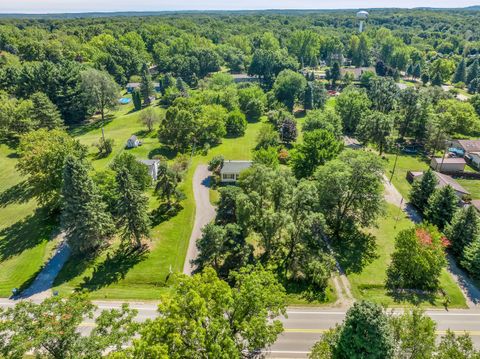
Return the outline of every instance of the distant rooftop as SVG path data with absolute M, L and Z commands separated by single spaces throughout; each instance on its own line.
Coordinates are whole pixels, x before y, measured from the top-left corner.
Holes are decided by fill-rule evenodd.
M 470 194 L 467 190 L 460 185 L 455 179 L 448 175 L 443 174 L 436 171 L 433 171 L 433 172 L 437 179 L 437 186 L 438 188 L 442 188 L 448 185 L 450 185 L 455 191 L 460 193 L 463 194 Z M 411 172 L 413 178 L 418 178 L 422 176 L 423 176 L 424 172 Z
M 443 159 L 443 164 L 466 164 L 465 160 L 462 158 L 455 158 L 457 157 L 449 158 L 447 157 Z M 435 161 L 435 163 L 439 165 L 442 164 L 442 158 L 438 157 L 438 158 L 436 157 L 431 159 Z
M 160 163 L 160 160 L 156 159 L 148 159 L 144 160 L 140 160 L 138 161 L 148 166 L 151 166 L 157 163 L 157 164 Z

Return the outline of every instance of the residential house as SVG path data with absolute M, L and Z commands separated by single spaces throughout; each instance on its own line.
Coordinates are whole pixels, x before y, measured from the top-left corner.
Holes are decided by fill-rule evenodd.
M 237 181 L 241 172 L 246 169 L 252 166 L 252 161 L 234 161 L 228 160 L 230 161 L 224 161 L 223 165 L 221 171 L 220 169 L 221 182 L 228 183 L 233 183 Z
M 135 82 L 131 82 L 133 83 L 129 83 L 126 85 L 126 89 L 127 93 L 131 93 L 136 89 L 140 89 L 141 85 L 141 83 Z M 153 85 L 156 92 L 160 92 L 161 88 L 160 89 L 160 85 L 158 82 L 154 82 Z
M 361 143 L 355 138 L 347 136 L 345 136 L 343 137 L 344 145 L 345 147 L 351 149 L 360 149 L 363 147 Z
M 457 196 L 460 200 L 466 195 L 470 195 L 470 193 L 464 188 L 454 179 L 450 176 L 436 171 L 433 171 L 434 174 L 437 180 L 437 184 L 436 188 L 442 188 L 449 185 L 453 188 Z M 423 176 L 424 172 L 413 172 L 409 171 L 407 174 L 407 179 L 411 182 L 419 179 Z
M 478 169 L 480 169 L 480 152 L 469 152 L 465 157 L 465 158 L 469 164 Z
M 480 140 L 453 140 L 451 146 L 452 147 L 458 149 L 460 149 L 463 154 L 463 155 L 467 155 L 472 152 L 480 152 Z
M 342 78 L 348 73 L 352 75 L 353 75 L 354 80 L 358 81 L 365 72 L 371 72 L 375 73 L 375 68 L 373 67 L 357 67 L 355 68 L 341 68 L 340 70 L 342 77 Z
M 138 139 L 137 136 L 133 135 L 127 140 L 126 148 L 135 148 L 141 145 L 141 143 Z
M 257 77 L 253 76 L 249 76 L 249 75 L 245 73 L 241 73 L 239 74 L 231 74 L 231 75 L 233 78 L 234 83 L 256 82 L 260 81 L 259 80 Z
M 466 164 L 466 161 L 462 158 L 449 158 L 447 157 L 443 158 L 433 157 L 431 160 L 430 167 L 435 171 L 446 173 L 459 173 L 463 172 Z
M 148 167 L 148 172 L 150 176 L 151 176 L 153 181 L 156 181 L 158 178 L 158 172 L 160 164 L 160 160 L 153 159 L 153 160 L 147 159 L 149 160 L 139 160 L 140 163 L 142 163 Z

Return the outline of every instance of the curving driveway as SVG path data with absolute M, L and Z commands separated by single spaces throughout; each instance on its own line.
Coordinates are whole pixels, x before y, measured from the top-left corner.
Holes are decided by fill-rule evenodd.
M 193 189 L 196 206 L 194 226 L 193 227 L 189 242 L 187 253 L 184 264 L 183 273 L 191 276 L 194 267 L 190 262 L 197 257 L 198 251 L 196 246 L 196 242 L 201 236 L 201 229 L 215 218 L 216 213 L 215 208 L 210 202 L 209 190 L 210 186 L 210 179 L 211 173 L 208 169 L 208 165 L 198 165 L 193 176 Z

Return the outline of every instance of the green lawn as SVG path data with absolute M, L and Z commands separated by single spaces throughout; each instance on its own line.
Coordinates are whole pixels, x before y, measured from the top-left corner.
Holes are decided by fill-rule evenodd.
M 31 198 L 22 183 L 21 177 L 14 167 L 17 161 L 15 150 L 4 144 L 0 144 L 0 202 L 0 297 L 10 296 L 13 288 L 24 288 L 35 276 L 50 255 L 55 243 L 50 241 L 55 226 L 49 222 L 47 215 L 42 211 L 36 211 L 36 201 Z
M 380 219 L 378 227 L 370 231 L 377 239 L 377 251 L 378 257 L 365 267 L 358 273 L 347 274 L 352 286 L 352 294 L 358 299 L 370 300 L 386 306 L 405 306 L 414 302 L 426 307 L 443 307 L 443 299 L 439 296 L 433 299 L 421 298 L 417 298 L 413 301 L 401 300 L 396 300 L 387 294 L 384 284 L 386 279 L 386 270 L 390 262 L 390 256 L 394 248 L 394 240 L 397 233 L 402 230 L 414 225 L 407 216 L 397 207 L 389 204 L 386 212 L 386 216 Z M 451 301 L 450 307 L 461 308 L 466 308 L 465 300 L 459 288 L 447 271 L 443 270 L 441 277 L 441 287 L 445 290 Z
M 478 179 L 471 179 L 457 178 L 456 181 L 463 187 L 468 191 L 470 192 L 472 199 L 480 199 L 480 180 Z
M 395 170 L 392 180 L 392 182 L 399 191 L 404 198 L 408 198 L 411 186 L 406 177 L 408 171 L 423 171 L 428 169 L 428 159 L 417 156 L 407 155 L 402 153 L 398 155 L 396 166 L 395 163 L 395 154 L 386 154 L 385 159 L 386 177 L 390 180 L 392 173 L 392 171 L 395 165 Z

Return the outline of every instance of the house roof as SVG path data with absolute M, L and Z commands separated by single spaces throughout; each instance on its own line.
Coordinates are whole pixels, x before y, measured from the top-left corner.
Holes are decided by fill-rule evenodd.
M 132 83 L 127 83 L 126 87 L 129 88 L 129 87 L 136 88 L 141 86 L 141 83 L 135 82 L 130 82 Z M 159 85 L 159 83 L 157 82 L 155 82 L 153 83 L 154 87 L 158 87 Z
M 434 171 L 435 176 L 436 175 L 438 182 L 438 187 L 442 188 L 448 185 L 449 185 L 457 192 L 464 194 L 470 194 L 467 190 L 462 187 L 457 181 L 450 176 Z
M 160 160 L 154 159 L 148 159 L 144 160 L 140 160 L 138 161 L 150 167 L 151 166 L 152 166 L 157 163 L 157 164 L 160 163 Z
M 480 150 L 480 140 L 456 140 L 463 150 L 467 152 L 479 152 Z
M 136 135 L 132 135 L 129 139 L 129 140 L 136 141 L 137 140 L 137 136 Z
M 250 161 L 235 161 L 227 160 L 229 161 L 225 161 L 221 170 L 221 173 L 239 173 L 244 170 L 252 166 L 252 162 Z
M 478 211 L 480 212 L 480 200 L 472 200 L 471 202 L 471 206 L 472 204 L 477 210 Z
M 467 190 L 460 185 L 455 179 L 448 175 L 443 174 L 436 171 L 433 171 L 433 172 L 437 179 L 437 188 L 442 188 L 448 185 L 449 185 L 457 192 L 463 194 L 470 194 Z M 423 176 L 424 172 L 410 172 L 414 180 L 415 179 L 419 178 Z
M 236 73 L 238 74 L 231 73 L 230 75 L 235 79 L 256 79 L 256 77 L 248 75 L 247 73 Z
M 466 164 L 465 160 L 462 158 L 455 158 L 457 157 L 451 158 L 447 158 L 447 157 L 443 159 L 443 164 Z M 434 160 L 436 164 L 442 164 L 442 158 L 432 158 L 432 160 Z

